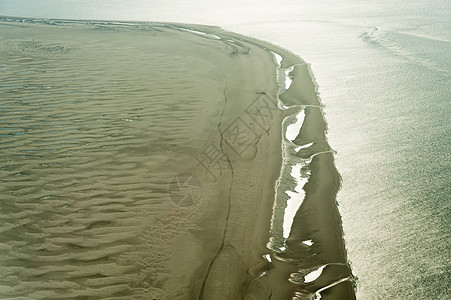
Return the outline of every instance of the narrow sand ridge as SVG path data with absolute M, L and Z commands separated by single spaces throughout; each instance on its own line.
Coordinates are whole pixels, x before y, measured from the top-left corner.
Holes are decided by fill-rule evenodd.
M 0 298 L 5 299 L 256 299 L 354 299 L 353 278 L 346 259 L 340 220 L 335 198 L 340 182 L 325 135 L 327 129 L 315 85 L 307 64 L 296 56 L 276 46 L 215 27 L 156 23 L 133 23 L 19 19 L 0 17 L 0 196 L 2 200 L 0 207 Z

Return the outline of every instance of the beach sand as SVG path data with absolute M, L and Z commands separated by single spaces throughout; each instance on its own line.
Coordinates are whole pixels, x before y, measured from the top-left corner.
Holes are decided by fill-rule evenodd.
M 271 44 L 209 26 L 154 23 L 91 22 L 2 18 L 0 24 L 0 151 L 0 196 L 5 200 L 1 206 L 1 268 L 0 296 L 4 299 L 278 299 L 310 299 L 315 295 L 325 299 L 354 299 L 353 277 L 344 250 L 340 218 L 335 200 L 340 181 L 325 134 L 327 128 L 309 66 L 295 55 Z M 294 164 L 302 164 L 303 196 L 293 214 L 291 230 L 288 235 L 281 234 L 289 190 L 299 185 L 289 174 Z M 292 141 L 286 139 L 286 127 L 295 115 L 303 116 L 302 125 Z M 316 279 L 306 280 L 320 271 Z

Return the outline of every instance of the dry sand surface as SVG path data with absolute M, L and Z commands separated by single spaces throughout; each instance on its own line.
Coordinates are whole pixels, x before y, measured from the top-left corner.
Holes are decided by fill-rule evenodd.
M 354 299 L 353 279 L 343 246 L 341 224 L 335 200 L 340 181 L 325 135 L 326 127 L 317 93 L 307 64 L 291 53 L 270 44 L 207 26 L 149 23 L 76 22 L 3 18 L 0 23 L 0 193 L 1 198 L 0 263 L 1 268 L 0 295 L 2 299 L 290 299 L 307 299 L 321 295 L 322 299 Z M 282 232 L 289 191 L 300 185 L 290 173 L 297 163 L 302 181 L 299 204 L 292 213 L 292 227 L 287 235 Z M 287 128 L 298 114 L 303 118 L 293 140 L 286 139 Z

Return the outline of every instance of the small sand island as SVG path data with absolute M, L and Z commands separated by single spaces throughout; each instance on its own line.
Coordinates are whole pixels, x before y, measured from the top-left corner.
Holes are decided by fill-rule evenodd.
M 268 43 L 215 27 L 183 24 L 50 20 L 0 17 L 0 148 L 1 246 L 0 264 L 3 270 L 0 291 L 1 299 L 200 299 L 208 300 L 237 299 L 354 299 L 354 278 L 348 263 L 342 237 L 341 221 L 335 197 L 340 185 L 340 177 L 334 165 L 334 154 L 326 139 L 327 127 L 314 81 L 308 64 L 290 52 Z

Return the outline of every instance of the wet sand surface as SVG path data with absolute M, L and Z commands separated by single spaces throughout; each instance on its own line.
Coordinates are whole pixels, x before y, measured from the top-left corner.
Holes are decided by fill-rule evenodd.
M 2 299 L 309 299 L 354 299 L 353 278 L 343 245 L 341 223 L 335 200 L 340 181 L 325 134 L 327 128 L 309 66 L 295 55 L 270 44 L 213 27 L 180 24 L 54 21 L 2 18 L 0 24 L 0 220 L 0 295 Z

